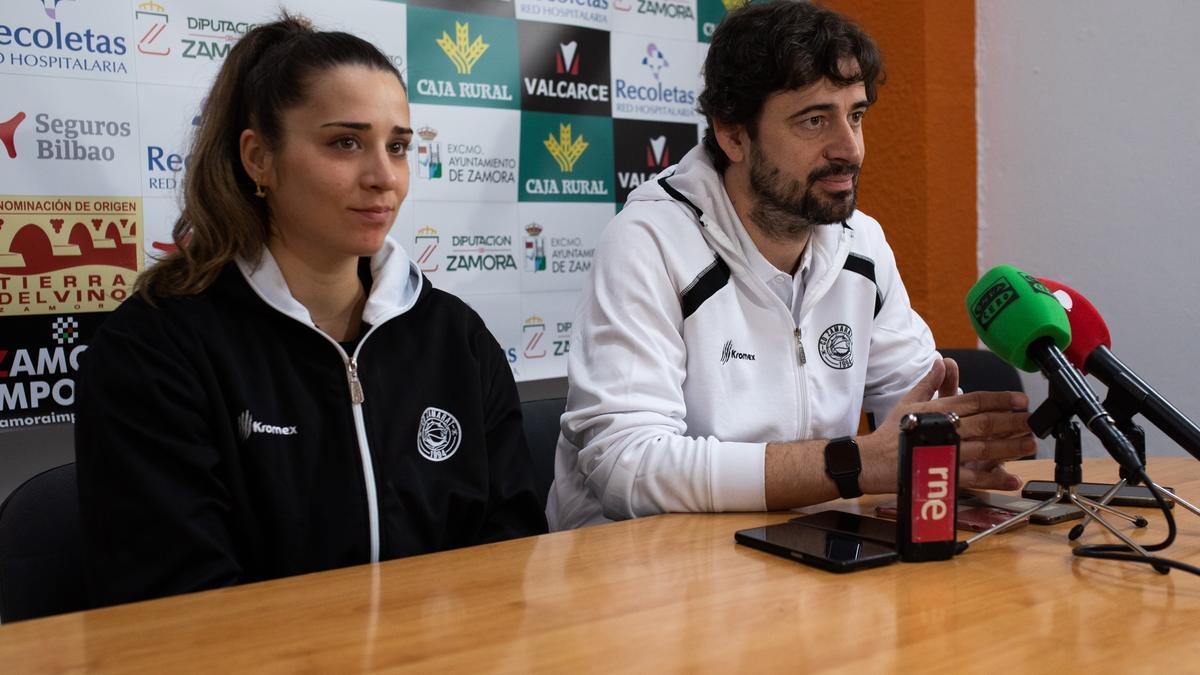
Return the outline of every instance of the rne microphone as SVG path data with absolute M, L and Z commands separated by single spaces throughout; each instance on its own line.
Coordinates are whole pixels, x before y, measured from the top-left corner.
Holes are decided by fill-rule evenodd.
M 1097 437 L 1109 453 L 1121 466 L 1134 473 L 1144 469 L 1133 446 L 1120 430 L 1080 374 L 1067 360 L 1062 351 L 1071 343 L 1071 327 L 1065 311 L 1055 296 L 1036 278 L 1013 266 L 1001 264 L 985 273 L 968 293 L 966 302 L 969 316 L 976 333 L 986 346 L 1003 359 L 1021 370 L 1042 373 L 1050 383 L 1052 401 L 1065 403 L 1068 412 L 1077 416 Z M 1038 435 L 1044 437 L 1048 429 Z
M 1109 329 L 1095 307 L 1082 295 L 1073 289 L 1056 281 L 1042 278 L 1042 283 L 1057 297 L 1067 313 L 1072 335 L 1071 343 L 1064 353 L 1069 362 L 1085 374 L 1091 374 L 1110 389 L 1105 404 L 1119 418 L 1141 414 L 1189 453 L 1200 460 L 1200 428 L 1130 369 L 1110 351 L 1111 341 Z

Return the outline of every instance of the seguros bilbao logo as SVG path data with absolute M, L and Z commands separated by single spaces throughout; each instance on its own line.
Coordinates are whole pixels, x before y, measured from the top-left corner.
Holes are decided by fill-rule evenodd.
M 96 118 L 67 118 L 39 111 L 33 115 L 31 132 L 35 134 L 33 152 L 29 153 L 22 150 L 17 142 L 16 135 L 18 128 L 26 118 L 26 113 L 21 111 L 0 125 L 0 138 L 10 159 L 22 158 L 40 160 L 108 163 L 117 160 L 117 149 L 107 139 L 129 138 L 133 131 L 131 122 Z

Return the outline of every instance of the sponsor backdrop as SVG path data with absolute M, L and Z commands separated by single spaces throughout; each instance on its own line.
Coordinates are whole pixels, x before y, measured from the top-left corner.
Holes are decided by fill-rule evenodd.
M 437 286 L 458 294 L 480 313 L 500 342 L 519 381 L 564 376 L 574 301 L 591 267 L 598 234 L 632 189 L 681 157 L 696 143 L 704 125 L 695 110 L 707 40 L 733 0 L 294 0 L 5 0 L 0 13 L 0 211 L 0 430 L 73 422 L 74 378 L 88 341 L 105 316 L 128 296 L 138 273 L 169 249 L 191 137 L 212 79 L 234 42 L 253 26 L 277 16 L 280 6 L 310 18 L 321 28 L 351 31 L 378 45 L 403 72 L 409 85 L 414 129 L 411 190 L 392 232 Z

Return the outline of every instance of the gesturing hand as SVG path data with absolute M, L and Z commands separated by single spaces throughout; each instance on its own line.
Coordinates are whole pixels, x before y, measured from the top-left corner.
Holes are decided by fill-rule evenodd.
M 1011 490 L 1021 487 L 1021 480 L 1004 470 L 1003 461 L 1030 455 L 1037 449 L 1027 422 L 1028 397 L 1021 392 L 974 392 L 957 396 L 958 366 L 952 359 L 940 359 L 935 361 L 929 373 L 904 396 L 876 430 L 859 441 L 863 467 L 859 485 L 866 493 L 888 493 L 897 491 L 899 421 L 906 413 L 955 412 L 959 417 L 958 433 L 961 439 L 959 482 L 960 487 Z M 931 400 L 936 391 L 940 398 Z

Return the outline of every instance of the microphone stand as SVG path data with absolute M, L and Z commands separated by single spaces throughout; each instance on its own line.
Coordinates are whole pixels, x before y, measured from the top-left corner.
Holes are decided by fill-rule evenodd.
M 1138 411 L 1138 402 L 1129 393 L 1118 387 L 1109 388 L 1103 407 L 1113 416 L 1121 430 L 1134 446 L 1140 461 L 1145 465 L 1145 434 L 1143 428 L 1131 420 Z M 1141 481 L 1139 477 L 1122 466 L 1119 473 L 1119 480 L 1096 502 L 1106 506 L 1125 485 L 1138 485 Z M 1166 500 L 1173 500 L 1195 515 L 1200 516 L 1200 509 L 1177 495 L 1170 492 L 1153 481 L 1147 486 Z M 1068 536 L 1072 541 L 1081 536 L 1093 517 L 1086 510 L 1084 519 L 1071 530 Z
M 1082 510 L 1086 516 L 1097 522 L 1141 556 L 1151 557 L 1146 550 L 1107 521 L 1101 513 L 1124 519 L 1138 527 L 1145 527 L 1149 523 L 1144 517 L 1132 515 L 1079 495 L 1076 488 L 1082 481 L 1082 448 L 1079 424 L 1070 420 L 1075 405 L 1074 394 L 1061 390 L 1051 382 L 1049 398 L 1029 417 L 1029 425 L 1038 437 L 1043 438 L 1052 433 L 1055 439 L 1055 481 L 1057 486 L 1055 495 L 966 540 L 960 547 L 960 552 L 985 537 L 1001 532 L 1026 519 L 1032 514 L 1053 504 L 1064 498 Z M 1155 566 L 1156 570 L 1165 573 L 1166 569 Z

